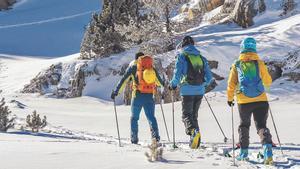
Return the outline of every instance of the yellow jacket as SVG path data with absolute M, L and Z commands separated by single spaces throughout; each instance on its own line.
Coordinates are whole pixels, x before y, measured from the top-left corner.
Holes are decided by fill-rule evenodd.
M 234 99 L 234 95 L 236 94 L 238 104 L 242 104 L 255 102 L 264 101 L 268 101 L 267 96 L 265 92 L 263 93 L 259 96 L 252 98 L 250 98 L 246 96 L 242 93 L 237 91 L 239 87 L 238 86 L 238 74 L 234 63 L 231 68 L 229 77 L 228 81 L 227 92 L 228 101 L 233 101 Z M 259 69 L 262 82 L 265 88 L 269 88 L 270 87 L 272 83 L 272 79 L 265 64 L 264 63 L 259 57 L 256 53 L 249 52 L 247 53 L 240 54 L 239 59 L 241 61 L 246 61 L 257 60 L 258 62 Z

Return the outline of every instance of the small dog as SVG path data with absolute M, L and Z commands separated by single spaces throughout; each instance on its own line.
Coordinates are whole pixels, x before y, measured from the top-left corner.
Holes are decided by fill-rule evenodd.
M 148 161 L 152 162 L 156 161 L 160 161 L 162 159 L 163 149 L 157 141 L 156 139 L 152 139 L 152 144 L 147 147 L 150 149 L 150 154 L 147 152 L 145 152 L 145 156 L 146 156 Z

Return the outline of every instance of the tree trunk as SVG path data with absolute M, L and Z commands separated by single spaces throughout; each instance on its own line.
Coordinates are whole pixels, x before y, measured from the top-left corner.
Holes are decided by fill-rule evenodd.
M 265 11 L 266 9 L 266 5 L 264 0 L 259 0 L 259 13 L 261 13 Z
M 295 8 L 295 4 L 296 5 L 294 0 L 283 0 L 282 5 L 283 9 L 283 13 L 280 15 L 285 15 L 289 12 L 293 10 Z
M 165 12 L 166 24 L 166 31 L 170 33 L 171 32 L 171 28 L 170 15 L 170 11 L 169 6 L 167 3 L 165 7 L 165 11 L 164 14 Z

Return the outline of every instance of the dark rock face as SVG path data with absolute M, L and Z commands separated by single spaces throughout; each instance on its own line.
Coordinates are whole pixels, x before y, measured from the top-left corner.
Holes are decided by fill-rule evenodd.
M 233 22 L 244 28 L 251 27 L 254 23 L 253 18 L 258 14 L 256 13 L 261 13 L 265 11 L 266 7 L 265 0 L 225 0 L 220 13 L 211 19 L 211 22 L 216 23 L 231 23 Z
M 52 65 L 51 64 L 50 68 L 43 72 L 40 72 L 35 78 L 31 80 L 30 84 L 26 85 L 22 91 L 24 93 L 36 93 L 45 94 L 46 91 L 50 86 L 58 84 L 61 78 L 62 68 L 62 63 L 58 63 L 60 64 Z
M 265 64 L 268 66 L 268 70 L 271 76 L 273 81 L 274 81 L 282 76 L 282 71 L 283 73 L 282 69 L 282 65 L 277 64 L 279 63 L 273 62 L 269 62 Z
M 236 23 L 240 26 L 244 28 L 246 28 L 250 26 L 254 25 L 253 17 L 256 16 L 257 12 L 257 11 L 255 8 L 255 1 L 253 0 L 238 0 L 234 9 L 233 15 L 234 13 L 233 21 Z
M 298 49 L 288 53 L 286 56 L 281 59 L 274 60 L 270 60 L 266 61 L 266 65 L 268 66 L 268 69 L 272 77 L 273 81 L 281 77 L 286 77 L 289 79 L 287 80 L 294 81 L 296 84 L 300 79 L 300 49 Z
M 15 2 L 16 4 L 16 0 L 0 0 L 0 10 L 8 10 L 10 6 L 12 6 Z
M 75 74 L 74 74 L 73 78 L 71 78 L 69 82 L 70 84 L 70 88 L 68 90 L 62 97 L 65 96 L 71 98 L 75 97 L 79 97 L 82 96 L 82 92 L 86 84 L 85 83 L 86 72 L 85 69 L 87 66 L 87 64 L 83 64 L 85 65 L 82 65 L 75 70 Z
M 65 80 L 63 78 L 62 80 L 63 72 L 63 68 L 62 63 L 57 63 L 59 64 L 51 65 L 49 69 L 46 70 L 41 72 L 33 79 L 31 81 L 28 85 L 25 85 L 22 91 L 24 93 L 39 93 L 42 95 L 49 93 L 53 94 L 57 97 L 65 97 L 70 98 L 82 96 L 82 92 L 84 88 L 85 84 L 85 78 L 87 75 L 87 73 L 85 69 L 87 65 L 88 64 L 83 64 L 75 68 L 73 76 L 69 79 L 66 79 L 68 84 L 60 86 L 61 81 Z

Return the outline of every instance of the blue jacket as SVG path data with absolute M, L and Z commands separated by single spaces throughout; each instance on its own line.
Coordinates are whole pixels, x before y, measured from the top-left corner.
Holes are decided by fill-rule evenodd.
M 206 58 L 202 57 L 204 62 L 204 83 L 200 85 L 190 85 L 186 83 L 183 83 L 182 80 L 187 74 L 188 68 L 188 64 L 184 55 L 183 56 L 183 52 L 186 53 L 196 55 L 201 55 L 199 50 L 197 50 L 195 46 L 191 45 L 189 45 L 184 48 L 182 53 L 180 54 L 179 55 L 177 59 L 173 77 L 170 83 L 171 83 L 172 87 L 178 86 L 179 84 L 180 88 L 180 92 L 181 96 L 190 95 L 204 95 L 205 93 L 205 87 L 209 85 L 213 79 L 211 71 Z

